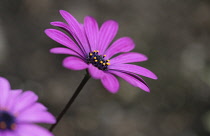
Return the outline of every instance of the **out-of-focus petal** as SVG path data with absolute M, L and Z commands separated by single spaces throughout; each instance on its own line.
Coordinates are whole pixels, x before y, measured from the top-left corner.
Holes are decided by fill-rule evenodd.
M 96 47 L 100 52 L 98 53 L 103 54 L 104 54 L 105 51 L 109 45 L 116 35 L 118 30 L 118 24 L 117 22 L 112 20 L 107 20 L 109 21 L 104 22 L 101 27 L 99 31 L 99 36 L 98 47 Z
M 7 79 L 6 79 L 2 77 L 0 77 L 0 109 L 3 108 L 5 108 L 6 103 L 8 98 L 8 96 L 10 89 L 10 85 Z
M 125 53 L 113 58 L 114 59 L 111 59 L 110 63 L 113 64 L 126 63 L 130 63 L 137 62 L 146 61 L 147 59 L 148 58 L 144 55 L 139 53 L 133 52 L 129 52 L 131 53 Z
M 81 58 L 73 57 L 68 57 L 64 59 L 63 62 L 63 66 L 66 68 L 73 70 L 82 70 L 88 68 L 88 64 L 84 62 L 84 60 L 79 59 Z
M 33 92 L 31 91 L 27 91 L 25 92 L 20 95 L 19 96 L 16 100 L 16 104 L 15 105 L 12 109 L 13 114 L 14 113 L 18 113 L 25 109 L 26 108 L 27 108 L 33 104 L 38 100 L 38 96 Z
M 119 82 L 117 78 L 113 75 L 109 73 L 104 73 L 104 75 L 101 79 L 101 81 L 103 85 L 109 92 L 113 93 L 117 93 L 119 89 Z
M 157 79 L 157 77 L 154 73 L 147 69 L 140 66 L 135 65 L 131 64 L 114 64 L 116 65 L 111 65 L 110 64 L 109 69 L 111 69 L 119 71 L 129 72 L 140 75 L 150 78 L 155 79 Z
M 117 40 L 106 50 L 104 54 L 108 55 L 105 57 L 108 59 L 112 57 L 113 55 L 123 52 L 128 52 L 134 49 L 135 45 L 135 44 L 131 38 L 127 37 L 124 37 L 120 38 Z
M 19 113 L 16 120 L 18 121 L 16 122 L 23 123 L 45 123 L 54 124 L 56 121 L 54 116 L 50 113 L 46 111 L 46 107 L 39 103 L 35 103 L 35 104 L 31 106 L 31 107 L 24 110 Z
M 53 136 L 53 134 L 51 132 L 44 128 L 40 127 L 36 125 L 30 124 L 20 124 L 17 129 L 16 132 L 17 130 L 17 135 L 13 135 L 16 136 Z

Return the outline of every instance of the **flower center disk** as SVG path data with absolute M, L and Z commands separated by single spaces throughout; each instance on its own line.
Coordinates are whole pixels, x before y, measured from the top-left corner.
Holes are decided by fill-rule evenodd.
M 0 131 L 9 130 L 15 130 L 16 126 L 15 119 L 15 117 L 8 112 L 6 111 L 1 111 L 0 109 Z
M 100 52 L 97 50 L 92 51 L 94 52 L 90 52 L 87 58 L 87 61 L 89 65 L 90 63 L 99 69 L 104 71 L 108 70 L 108 66 L 110 65 L 109 61 L 111 60 L 107 60 L 103 59 L 107 56 L 106 55 L 102 55 L 104 56 L 97 54 Z

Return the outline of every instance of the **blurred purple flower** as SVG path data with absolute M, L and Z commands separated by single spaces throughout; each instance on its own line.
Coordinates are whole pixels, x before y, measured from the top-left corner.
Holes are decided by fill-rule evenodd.
M 103 23 L 99 30 L 97 21 L 93 17 L 87 16 L 84 20 L 84 24 L 80 24 L 71 14 L 63 10 L 60 10 L 60 13 L 67 23 L 57 21 L 55 22 L 51 22 L 51 25 L 59 27 L 66 31 L 70 35 L 68 36 L 62 32 L 58 30 L 54 29 L 46 29 L 45 32 L 48 36 L 57 42 L 63 45 L 68 48 L 59 47 L 53 48 L 49 51 L 52 53 L 59 54 L 67 54 L 71 56 L 64 59 L 63 66 L 69 69 L 74 70 L 79 70 L 88 69 L 90 75 L 95 79 L 100 79 L 104 87 L 112 93 L 116 93 L 119 89 L 119 82 L 114 75 L 121 77 L 132 85 L 140 88 L 148 92 L 150 91 L 148 86 L 144 80 L 137 75 L 141 75 L 153 79 L 157 79 L 156 75 L 147 69 L 140 66 L 135 65 L 131 64 L 125 64 L 128 63 L 139 62 L 148 60 L 146 56 L 142 54 L 134 52 L 128 52 L 134 49 L 135 45 L 132 39 L 128 37 L 124 37 L 120 38 L 114 42 L 110 45 L 112 41 L 117 33 L 118 29 L 118 23 L 112 20 L 109 20 Z M 115 55 L 123 52 L 123 54 L 113 57 Z
M 48 112 L 46 107 L 40 103 L 37 102 L 38 96 L 31 91 L 22 92 L 22 90 L 12 90 L 11 91 L 9 82 L 4 78 L 0 77 L 0 136 L 33 136 L 37 135 L 44 136 L 52 136 L 54 135 L 47 130 L 32 123 L 45 123 L 54 124 L 56 121 L 53 115 Z

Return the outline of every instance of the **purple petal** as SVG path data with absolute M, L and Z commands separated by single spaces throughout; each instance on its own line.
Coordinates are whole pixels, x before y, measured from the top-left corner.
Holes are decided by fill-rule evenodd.
M 109 69 L 111 69 L 119 71 L 129 72 L 140 75 L 150 78 L 155 79 L 157 79 L 157 77 L 154 73 L 147 69 L 140 66 L 135 65 L 131 64 L 115 64 L 117 65 L 113 64 L 115 65 L 111 65 L 110 64 Z
M 20 124 L 20 126 L 19 124 L 17 128 L 16 132 L 17 130 L 17 135 L 13 135 L 16 136 L 54 136 L 51 132 L 46 129 L 33 124 Z
M 6 79 L 2 77 L 0 77 L 0 108 L 6 108 L 4 107 L 6 104 L 7 100 L 10 89 L 10 85 L 7 79 Z
M 147 59 L 148 58 L 144 55 L 139 53 L 131 52 L 129 53 L 125 53 L 113 58 L 114 59 L 111 59 L 110 63 L 113 64 L 124 63 L 128 63 L 137 62 L 146 61 Z
M 134 50 L 135 44 L 131 38 L 127 37 L 123 37 L 121 38 L 116 41 L 108 48 L 104 54 L 108 55 L 105 57 L 108 59 L 112 57 L 114 55 L 118 53 L 124 52 L 128 52 L 132 50 L 133 48 Z
M 7 131 L 0 132 L 0 136 L 17 136 L 15 132 L 6 130 Z
M 91 76 L 92 77 L 95 79 L 100 79 L 104 76 L 104 72 L 101 70 L 100 70 L 96 67 L 91 64 L 90 64 L 88 68 L 89 73 Z
M 79 54 L 84 57 L 85 57 L 85 55 L 81 50 L 75 43 L 76 42 L 72 41 L 72 39 L 67 36 L 67 35 L 60 31 L 55 29 L 46 29 L 45 31 L 46 35 L 47 35 L 52 39 L 61 44 L 71 49 Z
M 67 11 L 61 10 L 60 9 L 60 13 L 62 16 L 66 21 L 69 25 L 72 32 L 74 32 L 83 46 L 85 48 L 83 48 L 86 53 L 88 54 L 90 51 L 90 49 L 85 36 L 84 32 L 82 31 L 80 23 L 69 13 Z
M 74 51 L 70 49 L 61 47 L 56 47 L 51 49 L 50 48 L 50 53 L 59 54 L 65 54 L 77 56 L 79 57 L 77 53 Z
M 56 121 L 54 116 L 50 113 L 46 111 L 46 107 L 39 103 L 35 103 L 35 104 L 22 111 L 18 114 L 17 118 L 16 118 L 18 123 L 32 123 L 30 122 L 37 123 L 45 123 L 54 124 Z
M 15 90 L 9 91 L 9 100 L 8 98 L 6 107 L 11 110 L 13 106 L 17 105 L 16 104 L 16 100 L 18 97 L 22 92 L 22 90 L 21 89 L 17 89 Z
M 99 30 L 97 21 L 92 17 L 88 16 L 86 18 L 85 16 L 84 25 L 85 31 L 90 45 L 91 47 L 91 51 L 96 50 L 96 49 L 98 42 L 98 34 Z
M 71 35 L 73 37 L 75 41 L 82 51 L 84 51 L 86 55 L 86 52 L 87 51 L 85 51 L 83 46 L 79 38 L 78 36 L 77 38 L 77 36 L 72 28 L 67 24 L 62 22 L 57 21 L 55 22 L 51 22 L 51 25 L 56 26 L 61 28 Z
M 126 81 L 132 85 L 136 87 L 138 87 L 147 92 L 150 92 L 150 90 L 147 85 L 143 79 L 133 74 L 129 74 L 117 71 L 109 70 L 110 73 L 111 71 L 111 73 L 116 75 L 122 78 Z
M 72 35 L 73 35 L 73 34 L 69 28 L 70 26 L 63 22 L 57 21 L 49 23 L 54 26 L 62 28 L 64 30 L 68 33 Z
M 118 29 L 118 23 L 112 20 L 110 20 L 105 22 L 104 22 L 101 27 L 99 32 L 99 36 L 98 47 L 97 47 L 100 52 L 98 53 L 103 54 L 104 54 L 104 52 L 107 48 L 108 46 L 114 38 L 116 36 Z
M 68 57 L 64 59 L 63 62 L 63 66 L 66 68 L 73 70 L 82 70 L 88 68 L 88 64 L 83 61 L 82 59 L 75 57 Z
M 22 111 L 20 110 L 23 110 L 28 107 L 35 103 L 38 99 L 38 97 L 34 92 L 30 91 L 27 91 L 25 92 L 20 95 L 19 96 L 17 100 L 16 98 L 16 103 L 12 110 L 14 113 L 18 113 Z
M 101 81 L 103 85 L 106 89 L 112 93 L 114 93 L 118 92 L 119 88 L 119 82 L 117 78 L 111 74 L 107 73 L 104 73 L 104 75 L 101 79 Z

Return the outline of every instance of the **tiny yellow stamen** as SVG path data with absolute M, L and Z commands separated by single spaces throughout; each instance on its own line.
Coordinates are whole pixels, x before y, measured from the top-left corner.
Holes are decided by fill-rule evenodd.
M 99 50 L 96 50 L 96 52 L 99 52 Z
M 103 63 L 103 61 L 100 61 L 100 63 Z
M 88 55 L 92 56 L 94 54 L 91 53 Z
M 106 65 L 110 65 L 110 63 L 106 63 Z
M 98 60 L 95 60 L 93 61 L 98 62 Z
M 103 57 L 106 57 L 106 55 L 103 55 Z
M 106 60 L 106 62 L 109 62 L 111 60 Z
M 102 64 L 105 66 L 105 63 Z
M 11 130 L 15 130 L 16 128 L 16 124 L 14 123 L 10 126 Z
M 92 51 L 95 52 L 96 52 L 96 50 Z
M 6 123 L 3 121 L 1 122 L 0 123 L 0 129 L 6 129 L 7 127 Z
M 93 58 L 96 59 L 96 57 Z

